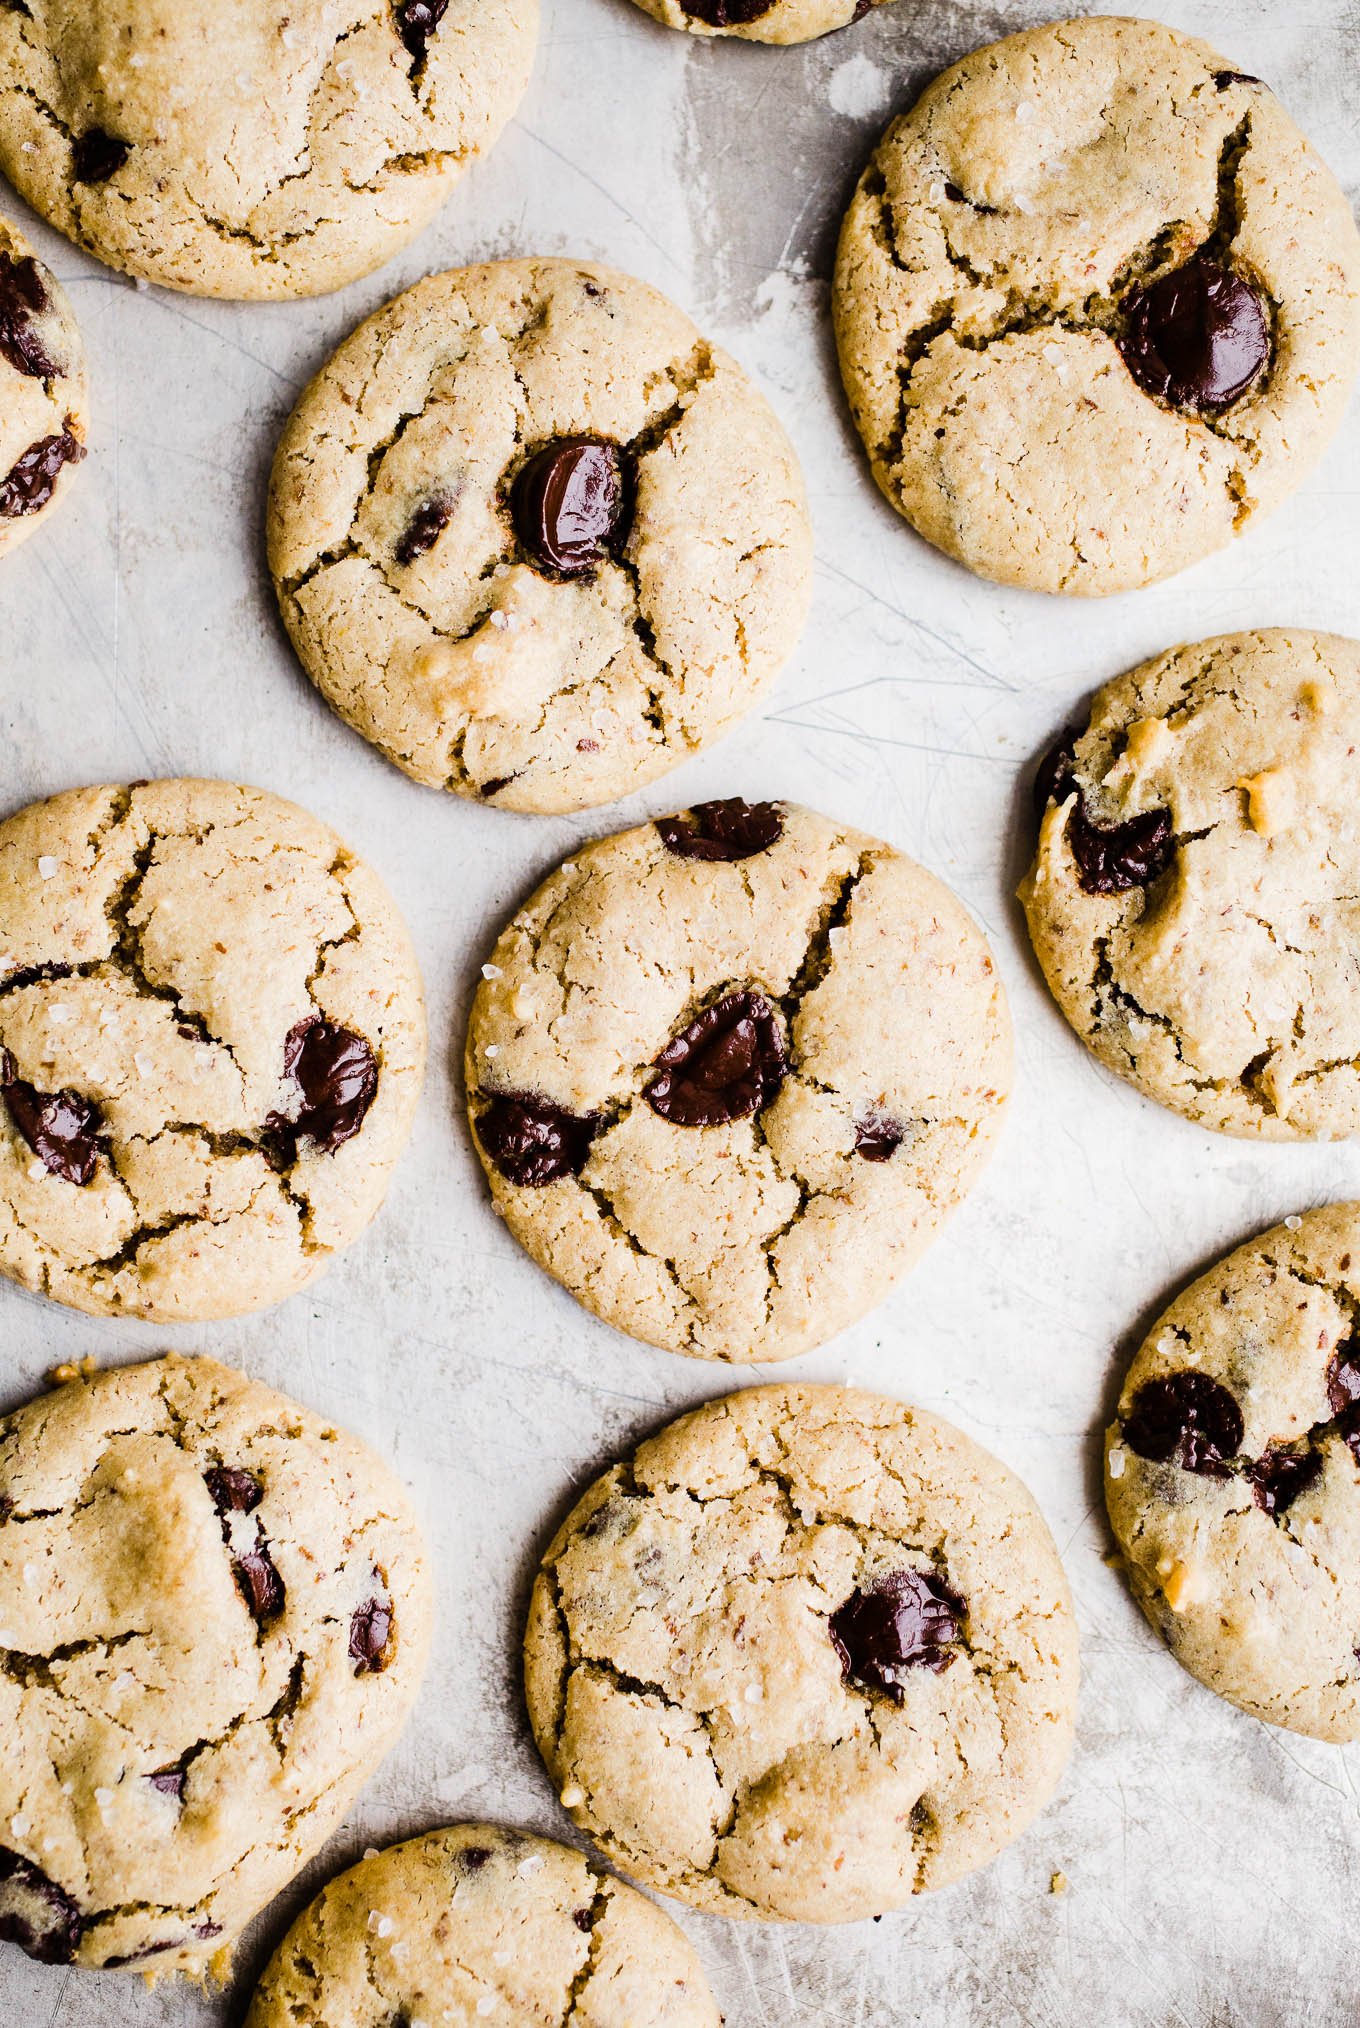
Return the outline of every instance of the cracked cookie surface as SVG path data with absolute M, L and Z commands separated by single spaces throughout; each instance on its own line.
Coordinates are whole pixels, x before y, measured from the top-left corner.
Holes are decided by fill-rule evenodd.
M 500 936 L 473 1003 L 465 1064 L 470 1114 L 497 1208 L 521 1244 L 592 1311 L 631 1335 L 696 1356 L 744 1361 L 787 1358 L 843 1329 L 888 1293 L 972 1184 L 992 1147 L 1011 1077 L 1011 1038 L 1005 997 L 984 937 L 958 901 L 932 874 L 889 846 L 794 805 L 746 805 L 734 799 L 593 843 L 549 879 Z
M 580 1854 L 554 1842 L 484 1824 L 468 1824 L 440 1830 L 371 1856 L 331 1883 L 297 1921 L 264 1975 L 244 2028 L 390 2028 L 395 2021 L 478 2028 L 487 2018 L 528 2028 L 719 2028 L 720 2019 L 694 1949 L 676 1926 L 639 1892 L 590 1866 Z
M 0 822 L 0 1272 L 77 1309 L 168 1322 L 236 1315 L 284 1298 L 309 1283 L 376 1213 L 411 1124 L 425 1059 L 424 1011 L 415 957 L 390 895 L 326 825 L 276 796 L 219 782 L 175 780 L 64 793 Z
M 433 217 L 461 172 L 507 124 L 527 84 L 537 38 L 538 0 L 290 0 L 286 9 L 257 0 L 215 0 L 206 10 L 167 0 L 9 0 L 0 7 L 0 168 L 49 223 L 108 264 L 173 288 L 229 298 L 276 298 L 324 292 L 366 274 L 400 250 Z
M 1023 1830 L 1056 1788 L 1070 1749 L 1077 1684 L 1077 1636 L 1065 1577 L 1043 1517 L 1013 1474 L 950 1424 L 889 1399 L 833 1387 L 765 1387 L 709 1404 L 664 1430 L 590 1488 L 551 1543 L 534 1587 L 525 1646 L 529 1710 L 541 1754 L 574 1819 L 626 1872 L 695 1906 L 726 1915 L 825 1923 L 859 1920 L 905 1904 L 914 1893 L 946 1885 L 985 1863 Z M 878 1605 L 932 1596 L 942 1646 L 922 1637 L 922 1615 L 901 1605 L 865 1633 Z
M 1162 579 L 1225 545 L 1302 481 L 1339 424 L 1360 357 L 1360 243 L 1345 195 L 1265 85 L 1235 71 L 1205 45 L 1148 20 L 1092 19 L 1047 25 L 979 51 L 942 75 L 885 136 L 862 179 L 843 226 L 834 292 L 842 377 L 879 486 L 926 539 L 984 577 L 1052 592 L 1098 595 Z M 1164 277 L 1193 275 L 1197 253 L 1241 283 L 1266 356 L 1231 401 L 1232 380 L 1207 373 L 1205 303 L 1183 298 L 1170 340 L 1181 364 L 1195 357 L 1207 409 L 1146 390 L 1146 310 L 1168 314 Z M 1233 331 L 1219 328 L 1212 352 L 1219 368 L 1234 354 Z
M 14 227 L 0 217 L 0 559 L 29 535 L 66 495 L 75 468 L 85 457 L 88 432 L 88 390 L 84 345 L 68 298 L 57 280 Z
M 211 1361 L 169 1358 L 67 1384 L 0 1422 L 0 1886 L 0 1935 L 46 1962 L 150 1971 L 223 1969 L 235 1937 L 331 1834 L 402 1728 L 424 1669 L 432 1595 L 419 1532 L 404 1490 L 368 1447 L 277 1393 Z
M 288 425 L 275 462 L 269 521 L 270 560 L 285 621 L 307 671 L 340 715 L 416 780 L 519 810 L 558 811 L 604 802 L 646 782 L 728 730 L 772 681 L 799 636 L 811 591 L 811 538 L 798 459 L 772 411 L 732 358 L 706 344 L 687 318 L 655 290 L 614 270 L 548 259 L 492 264 L 428 278 L 361 325 L 309 387 Z M 609 473 L 574 467 L 583 450 Z
M 1037 857 L 1020 891 L 1036 953 L 1063 1014 L 1102 1062 L 1158 1101 L 1218 1131 L 1276 1140 L 1342 1138 L 1360 1131 L 1360 1011 L 1353 980 L 1360 949 L 1360 850 L 1352 818 L 1354 753 L 1360 738 L 1360 645 L 1341 637 L 1281 628 L 1223 637 L 1168 652 L 1100 690 L 1087 722 L 1048 758 Z
M 772 44 L 788 45 L 803 42 L 855 23 L 886 0 L 635 0 L 644 11 L 663 24 L 701 36 L 722 35 Z
M 1131 1588 L 1149 1621 L 1184 1667 L 1220 1696 L 1273 1724 L 1339 1743 L 1360 1739 L 1360 1291 L 1360 1203 L 1307 1211 L 1240 1247 L 1192 1284 L 1156 1322 L 1129 1369 L 1106 1445 L 1106 1501 Z

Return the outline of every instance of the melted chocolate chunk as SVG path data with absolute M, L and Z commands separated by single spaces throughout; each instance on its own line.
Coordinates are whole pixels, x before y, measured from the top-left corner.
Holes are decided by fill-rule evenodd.
M 7 1051 L 0 1051 L 0 1089 L 15 1129 L 43 1163 L 49 1173 L 68 1183 L 84 1187 L 94 1178 L 100 1150 L 99 1129 L 103 1123 L 98 1108 L 70 1089 L 47 1095 L 16 1076 L 13 1059 Z
M 249 1513 L 258 1506 L 262 1497 L 262 1484 L 253 1474 L 238 1468 L 219 1466 L 210 1468 L 203 1476 L 218 1514 L 224 1516 L 230 1513 Z
M 471 1872 L 480 1872 L 490 1860 L 492 1855 L 490 1849 L 478 1846 L 473 1846 L 464 1849 L 459 1856 L 459 1863 Z
M 573 1920 L 578 1928 L 584 1933 L 590 1933 L 592 1926 L 592 1912 L 590 1908 L 585 1908 L 574 1911 Z
M 49 357 L 31 321 L 49 308 L 49 298 L 36 261 L 30 257 L 17 260 L 0 254 L 0 355 L 17 371 L 26 376 L 46 380 L 57 378 L 62 369 Z
M 184 1769 L 176 1766 L 154 1771 L 145 1778 L 152 1787 L 162 1794 L 182 1803 L 187 1779 Z
M 1189 414 L 1216 416 L 1226 412 L 1246 393 L 1269 363 L 1271 349 L 1269 322 L 1262 294 L 1241 276 L 1201 254 L 1179 269 L 1134 292 L 1127 301 L 1127 325 L 1119 346 L 1132 377 L 1146 392 Z
M 1185 1370 L 1141 1385 L 1123 1425 L 1124 1441 L 1137 1455 L 1158 1463 L 1176 1458 L 1182 1469 L 1205 1476 L 1228 1477 L 1228 1461 L 1240 1451 L 1245 1425 L 1236 1397 L 1223 1385 L 1204 1374 Z
M 15 519 L 40 511 L 50 502 L 62 469 L 67 465 L 80 462 L 86 455 L 85 448 L 68 429 L 39 440 L 23 453 L 0 483 L 0 518 Z
M 374 1594 L 356 1609 L 351 1621 L 348 1648 L 349 1657 L 355 1665 L 354 1675 L 378 1673 L 386 1666 L 394 1616 L 392 1604 L 381 1572 L 375 1568 L 372 1574 L 375 1587 Z
M 685 12 L 689 16 L 715 28 L 722 28 L 747 25 L 763 17 L 774 4 L 774 0 L 680 0 Z
M 1292 1502 L 1316 1480 L 1322 1469 L 1322 1458 L 1315 1450 L 1297 1454 L 1282 1450 L 1269 1450 L 1247 1468 L 1255 1502 L 1266 1514 L 1277 1516 L 1285 1512 Z
M 261 1542 L 257 1547 L 234 1560 L 234 1570 L 238 1586 L 257 1624 L 275 1618 L 283 1611 L 286 1597 L 285 1587 L 265 1545 Z
M 1065 802 L 1076 786 L 1074 772 L 1076 743 L 1081 734 L 1081 727 L 1068 727 L 1039 763 L 1033 782 L 1033 800 L 1036 814 L 1041 817 L 1051 802 Z
M 203 1476 L 222 1523 L 223 1540 L 232 1551 L 233 1575 L 247 1605 L 258 1624 L 278 1616 L 285 1606 L 286 1588 L 275 1566 L 257 1522 L 254 1544 L 242 1553 L 236 1550 L 230 1516 L 251 1513 L 261 1504 L 262 1485 L 255 1475 L 239 1468 L 220 1466 L 210 1468 Z
M 675 1125 L 701 1127 L 722 1124 L 757 1113 L 776 1097 L 789 1067 L 779 1026 L 771 1005 L 759 994 L 744 992 L 731 995 L 701 1013 L 665 1047 L 654 1063 L 660 1073 L 645 1090 L 645 1097 L 658 1114 Z
M 904 1671 L 924 1666 L 939 1674 L 956 1659 L 950 1645 L 959 1641 L 966 1612 L 965 1604 L 939 1578 L 909 1568 L 886 1575 L 865 1589 L 857 1591 L 830 1617 L 829 1629 L 846 1680 L 886 1695 L 899 1705 L 905 1700 Z
M 426 58 L 428 43 L 447 11 L 448 0 L 395 0 L 394 15 L 399 35 L 407 50 L 418 64 Z
M 1144 812 L 1112 827 L 1097 825 L 1088 817 L 1084 797 L 1080 796 L 1069 820 L 1068 837 L 1076 862 L 1080 884 L 1088 894 L 1114 895 L 1148 884 L 1168 867 L 1176 851 L 1169 810 L 1159 809 Z
M 490 1106 L 477 1122 L 477 1132 L 485 1151 L 503 1176 L 517 1187 L 539 1187 L 581 1171 L 600 1125 L 598 1115 L 577 1116 L 536 1095 L 513 1093 L 490 1095 Z
M 856 1121 L 856 1152 L 865 1160 L 881 1164 L 891 1159 L 905 1137 L 906 1129 L 898 1120 L 882 1112 L 871 1112 L 863 1115 Z
M 37 983 L 60 980 L 72 976 L 74 968 L 70 964 L 53 963 L 22 968 L 0 980 L 0 989 L 7 993 L 21 989 Z
M 1263 80 L 1253 75 L 1231 70 L 1223 70 L 1215 73 L 1214 82 L 1217 89 L 1223 91 L 1234 85 L 1251 86 L 1265 88 Z
M 1343 1417 L 1346 1412 L 1360 1404 L 1360 1343 L 1353 1338 L 1340 1345 L 1330 1361 L 1327 1374 L 1327 1390 L 1329 1402 L 1334 1416 Z
M 454 503 L 447 493 L 426 500 L 416 509 L 395 548 L 396 561 L 403 567 L 410 565 L 432 548 L 451 519 Z
M 698 804 L 686 815 L 676 815 L 656 820 L 656 827 L 667 850 L 682 858 L 705 861 L 735 862 L 747 859 L 772 846 L 781 837 L 785 823 L 780 808 L 772 803 L 749 804 L 739 797 Z
M 102 184 L 114 176 L 127 160 L 131 152 L 131 144 L 97 127 L 72 140 L 74 180 L 87 184 Z
M 587 435 L 554 440 L 531 458 L 519 474 L 512 491 L 512 513 L 516 532 L 536 568 L 543 574 L 568 579 L 590 575 L 622 538 L 628 505 L 623 459 L 617 445 Z
M 8 1848 L 0 1847 L 0 1940 L 14 1942 L 33 1959 L 44 1964 L 70 1964 L 80 1946 L 85 1920 L 73 1899 L 33 1863 Z
M 279 1137 L 285 1153 L 295 1160 L 298 1141 L 307 1139 L 326 1152 L 332 1152 L 359 1133 L 378 1087 L 378 1063 L 368 1042 L 356 1033 L 313 1014 L 297 1024 L 285 1040 L 284 1077 L 298 1087 L 303 1102 L 295 1115 L 270 1114 L 265 1128 Z

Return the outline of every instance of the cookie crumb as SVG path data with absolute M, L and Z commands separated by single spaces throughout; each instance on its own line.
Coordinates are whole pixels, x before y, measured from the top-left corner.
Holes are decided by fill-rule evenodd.
M 1069 1886 L 1068 1876 L 1061 1870 L 1055 1870 L 1051 1876 L 1049 1891 L 1052 1896 L 1060 1896 L 1067 1893 Z

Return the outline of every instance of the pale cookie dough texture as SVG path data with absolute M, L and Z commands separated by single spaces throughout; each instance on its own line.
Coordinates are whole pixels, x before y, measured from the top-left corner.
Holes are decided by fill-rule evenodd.
M 733 1916 L 836 1924 L 879 1914 L 983 1866 L 1026 1827 L 1056 1789 L 1071 1746 L 1078 1671 L 1076 1630 L 1066 1580 L 1047 1526 L 1022 1484 L 952 1425 L 882 1397 L 834 1387 L 768 1387 L 709 1404 L 666 1429 L 588 1490 L 550 1545 L 534 1587 L 526 1643 L 528 1707 L 541 1753 L 574 1819 L 628 1873 L 701 1909 Z
M 331 1883 L 297 1921 L 265 1973 L 244 2028 L 393 2028 L 394 2023 L 426 2023 L 431 2028 L 483 2028 L 487 2021 L 528 2028 L 720 2028 L 720 2018 L 694 1949 L 673 1923 L 643 1895 L 589 1865 L 579 1853 L 552 1842 L 482 1823 L 441 1830 L 370 1856 Z
M 1265 85 L 1238 72 L 1207 47 L 1154 22 L 1114 18 L 1051 23 L 979 51 L 942 75 L 884 137 L 860 183 L 843 227 L 835 285 L 836 326 L 846 390 L 878 482 L 893 505 L 931 542 L 984 577 L 1052 592 L 1100 595 L 1162 579 L 1222 547 L 1299 485 L 1339 425 L 1360 353 L 1360 243 L 1345 195 Z M 1197 256 L 1223 270 L 1203 297 Z
M 269 519 L 269 552 L 285 621 L 307 670 L 337 712 L 416 780 L 523 811 L 562 811 L 610 800 L 656 776 L 730 728 L 765 690 L 798 639 L 811 592 L 811 537 L 798 459 L 771 409 L 731 358 L 707 344 L 680 310 L 647 285 L 608 269 L 549 259 L 494 264 L 431 277 L 388 305 L 351 336 L 302 397 L 276 456 Z
M 67 492 L 73 470 L 86 456 L 88 396 L 84 347 L 68 298 L 51 272 L 12 226 L 0 217 L 0 559 L 26 537 Z M 0 8 L 0 36 L 5 16 Z
M 662 24 L 703 36 L 725 35 L 770 44 L 790 45 L 806 41 L 857 22 L 885 0 L 636 0 L 642 9 Z
M 208 1360 L 167 1359 L 70 1383 L 0 1422 L 0 1923 L 0 1935 L 42 1962 L 145 1971 L 224 1972 L 235 1938 L 331 1834 L 402 1729 L 423 1673 L 432 1605 L 422 1542 L 404 1490 L 366 1446 L 282 1396 Z
M 1360 1206 L 1352 1202 L 1306 1212 L 1244 1245 L 1195 1282 L 1158 1320 L 1128 1371 L 1106 1450 L 1106 1498 L 1137 1603 L 1186 1669 L 1218 1694 L 1263 1720 L 1325 1740 L 1360 1740 Z
M 1100 690 L 1084 728 L 1074 728 L 1041 769 L 1038 855 L 1021 891 L 1036 954 L 1063 1013 L 1100 1060 L 1154 1099 L 1222 1132 L 1274 1140 L 1343 1138 L 1360 1131 L 1360 1000 L 1354 985 L 1360 954 L 1360 839 L 1355 826 L 1355 753 L 1360 744 L 1360 644 L 1339 637 L 1284 629 L 1230 636 L 1171 651 Z
M 927 871 L 891 847 L 796 806 L 729 801 L 591 844 L 545 883 L 499 938 L 473 1004 L 465 1066 L 470 1112 L 498 1211 L 529 1253 L 600 1317 L 640 1339 L 697 1356 L 741 1361 L 785 1359 L 836 1334 L 885 1296 L 967 1192 L 991 1150 L 1010 1083 L 1011 1041 L 1006 1001 L 986 940 L 956 898 Z
M 168 1322 L 236 1316 L 299 1291 L 363 1230 L 378 1208 L 411 1123 L 424 1065 L 424 1013 L 417 964 L 394 904 L 376 877 L 325 824 L 272 795 L 219 782 L 177 781 L 67 792 L 0 822 L 0 1273 L 80 1310 Z
M 0 168 L 46 220 L 109 265 L 179 290 L 231 298 L 289 298 L 338 288 L 389 259 L 432 219 L 464 168 L 499 135 L 526 87 L 536 45 L 539 0 L 213 0 L 205 7 L 164 0 L 9 0 L 0 7 Z

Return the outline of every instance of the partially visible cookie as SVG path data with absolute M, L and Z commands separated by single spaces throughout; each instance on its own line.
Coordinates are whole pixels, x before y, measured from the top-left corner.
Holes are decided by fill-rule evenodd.
M 416 1695 L 427 1651 L 432 1592 L 419 1532 L 403 1487 L 365 1445 L 282 1396 L 212 1361 L 170 1358 L 68 1384 L 0 1422 L 0 1936 L 44 1962 L 155 1971 L 223 1969 L 238 1933 L 324 1842 L 396 1739 Z
M 68 491 L 72 469 L 86 456 L 88 397 L 84 346 L 69 302 L 56 278 L 13 227 L 0 218 L 0 557 L 17 546 Z
M 785 1359 L 841 1331 L 887 1294 L 972 1185 L 992 1147 L 1011 1078 L 1007 1002 L 984 936 L 956 898 L 926 870 L 889 846 L 797 806 L 727 799 L 593 843 L 545 883 L 499 938 L 473 1004 L 465 1063 L 469 1113 L 498 1211 L 533 1256 L 600 1317 L 637 1337 L 696 1356 L 744 1361 Z
M 1150 1622 L 1186 1669 L 1225 1699 L 1274 1724 L 1337 1743 L 1360 1740 L 1360 1204 L 1351 1202 L 1303 1213 L 1239 1248 L 1192 1284 L 1156 1322 L 1128 1372 L 1106 1447 L 1106 1501 L 1133 1591 Z
M 285 1298 L 312 1280 L 374 1217 L 409 1131 L 423 1072 L 425 1025 L 417 963 L 395 905 L 377 878 L 325 824 L 276 796 L 220 782 L 175 780 L 64 793 L 0 822 L 0 1273 L 80 1310 L 167 1322 L 233 1316 Z
M 1065 1578 L 1047 1526 L 1025 1489 L 1004 1467 L 950 1424 L 886 1398 L 832 1387 L 767 1387 L 712 1402 L 664 1430 L 586 1492 L 548 1549 L 535 1584 L 525 1645 L 530 1722 L 553 1780 L 574 1818 L 626 1872 L 699 1908 L 733 1916 L 830 1923 L 873 1917 L 984 1865 L 1025 1828 L 1056 1788 L 1070 1748 L 1077 1686 L 1077 1636 Z
M 1162 579 L 1225 545 L 1301 483 L 1337 429 L 1360 361 L 1360 242 L 1346 196 L 1264 83 L 1233 68 L 1206 45 L 1150 20 L 1099 18 L 1047 24 L 978 51 L 944 73 L 886 134 L 862 178 L 843 227 L 835 283 L 836 326 L 845 385 L 878 482 L 891 502 L 927 539 L 984 577 L 1052 592 L 1104 594 Z
M 537 2024 L 579 2023 L 584 2028 L 720 2028 L 720 2019 L 695 1952 L 678 1928 L 640 1893 L 590 1866 L 580 1854 L 551 1841 L 472 1823 L 436 1832 L 372 1855 L 332 1882 L 299 1918 L 267 1968 L 244 2028 L 298 2028 L 301 2023 L 327 2024 L 327 2028 L 390 2028 L 396 2022 L 482 2028 L 484 2023 Z
M 287 0 L 220 0 L 192 9 L 175 0 L 18 0 L 0 7 L 0 168 L 47 221 L 111 266 L 193 294 L 239 298 L 291 297 L 335 289 L 383 264 L 429 222 L 466 166 L 495 139 L 512 115 L 528 81 L 537 37 L 538 0 Z
M 637 4 L 662 24 L 702 36 L 730 36 L 770 44 L 793 44 L 807 41 L 860 20 L 884 0 L 637 0 Z
M 811 537 L 798 459 L 771 409 L 734 361 L 705 342 L 688 318 L 653 289 L 615 270 L 546 258 L 502 263 L 429 277 L 361 325 L 311 384 L 290 421 L 275 460 L 268 546 L 284 619 L 308 672 L 338 713 L 416 780 L 525 811 L 572 810 L 623 795 L 725 733 L 763 693 L 798 639 L 811 593 Z
M 1109 684 L 1044 762 L 1036 788 L 1041 815 L 1038 855 L 1020 891 L 1036 953 L 1064 1014 L 1098 1058 L 1151 1097 L 1220 1132 L 1277 1140 L 1342 1138 L 1360 1131 L 1360 931 L 1354 905 L 1360 886 L 1360 842 L 1354 820 L 1355 753 L 1360 743 L 1360 645 L 1340 637 L 1279 628 L 1223 637 L 1169 652 Z

